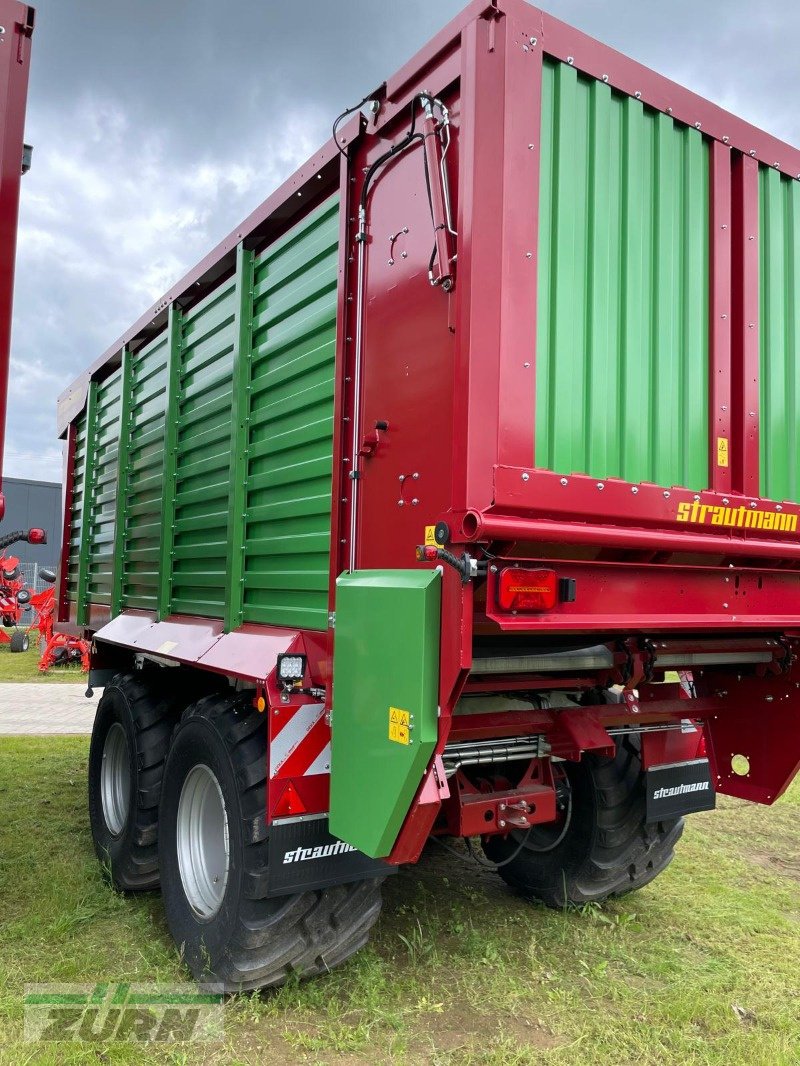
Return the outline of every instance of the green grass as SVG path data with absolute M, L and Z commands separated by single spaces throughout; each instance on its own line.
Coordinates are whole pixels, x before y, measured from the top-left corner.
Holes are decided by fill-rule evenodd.
M 548 911 L 517 899 L 492 872 L 467 867 L 438 849 L 386 882 L 384 912 L 369 946 L 349 964 L 322 979 L 257 996 L 234 997 L 227 1008 L 225 1041 L 215 1045 L 161 1045 L 145 1052 L 133 1045 L 26 1045 L 20 1040 L 25 982 L 176 981 L 187 980 L 166 930 L 158 894 L 122 898 L 105 887 L 91 848 L 85 810 L 87 738 L 76 738 L 4 738 L 0 748 L 0 1064 L 151 1063 L 401 1063 L 582 1066 L 707 1063 L 780 1066 L 797 1063 L 800 1044 L 800 786 L 771 809 L 721 799 L 719 811 L 692 817 L 673 865 L 651 887 L 606 907 L 573 914 Z
M 61 667 L 53 667 L 44 674 L 37 669 L 40 656 L 38 648 L 38 634 L 34 630 L 30 634 L 30 646 L 27 652 L 11 653 L 9 645 L 5 643 L 0 643 L 0 682 L 62 682 L 79 683 L 88 676 L 82 673 L 79 665 L 72 665 Z

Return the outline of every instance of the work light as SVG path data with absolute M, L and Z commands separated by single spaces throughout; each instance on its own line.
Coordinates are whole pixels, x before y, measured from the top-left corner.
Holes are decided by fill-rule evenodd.
M 305 674 L 306 664 L 306 656 L 302 654 L 286 653 L 278 655 L 277 662 L 277 676 L 280 681 L 289 684 L 294 684 L 302 682 Z

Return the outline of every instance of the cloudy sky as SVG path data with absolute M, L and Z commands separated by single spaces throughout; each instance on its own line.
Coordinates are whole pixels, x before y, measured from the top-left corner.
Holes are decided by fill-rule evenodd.
M 40 0 L 37 9 L 26 138 L 34 147 L 33 168 L 23 181 L 14 322 L 11 397 L 4 472 L 9 476 L 61 479 L 61 449 L 54 430 L 56 396 L 73 378 L 328 137 L 332 118 L 389 76 L 464 4 L 457 0 L 239 0 L 230 6 L 209 0 Z M 800 143 L 798 103 L 800 6 L 779 0 L 745 3 L 738 0 L 551 0 L 549 11 L 795 144 Z

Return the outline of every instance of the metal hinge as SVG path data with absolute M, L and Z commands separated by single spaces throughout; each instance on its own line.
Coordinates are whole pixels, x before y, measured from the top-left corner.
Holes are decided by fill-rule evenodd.
M 334 611 L 328 613 L 328 625 L 330 629 L 335 629 L 336 616 L 336 612 Z

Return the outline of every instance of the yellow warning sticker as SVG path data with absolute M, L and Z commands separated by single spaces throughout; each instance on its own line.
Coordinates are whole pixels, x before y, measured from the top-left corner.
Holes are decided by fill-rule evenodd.
M 717 437 L 717 464 L 719 467 L 726 468 L 729 466 L 729 441 L 727 437 Z
M 435 533 L 436 525 L 425 525 L 425 537 L 424 542 L 425 546 L 429 546 L 442 547 L 441 543 L 436 540 Z
M 173 641 L 165 641 L 156 649 L 157 653 L 168 654 L 174 650 L 178 645 L 178 643 Z
M 411 716 L 409 712 L 393 707 L 389 707 L 389 719 L 388 736 L 390 740 L 400 744 L 406 745 L 410 745 Z

